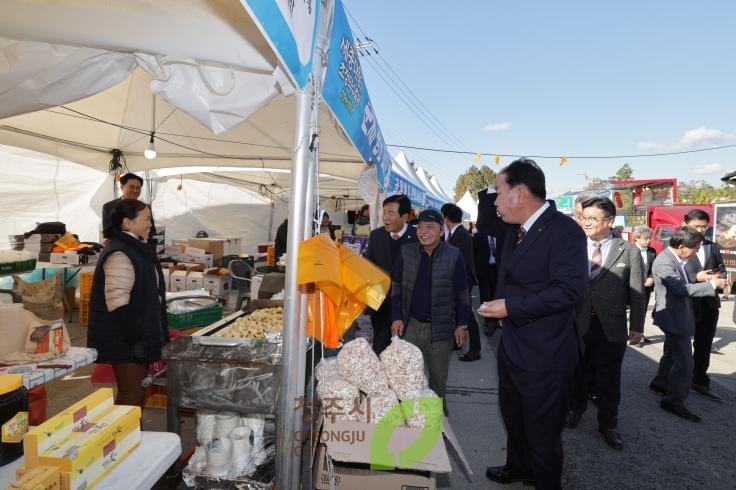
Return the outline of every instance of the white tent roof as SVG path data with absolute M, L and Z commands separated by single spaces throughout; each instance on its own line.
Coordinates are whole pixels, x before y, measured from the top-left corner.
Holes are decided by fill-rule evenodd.
M 477 204 L 474 200 L 470 192 L 467 189 L 465 193 L 461 198 L 456 204 L 465 212 L 469 214 L 469 221 L 476 222 L 477 220 L 478 209 Z
M 113 147 L 123 151 L 129 171 L 170 167 L 245 167 L 239 179 L 256 189 L 261 185 L 287 187 L 293 149 L 295 103 L 292 83 L 280 67 L 275 55 L 239 1 L 161 0 L 154 3 L 138 0 L 99 2 L 92 0 L 63 1 L 43 0 L 32 2 L 9 0 L 4 3 L 0 26 L 0 119 L 0 143 L 40 151 L 107 172 Z M 334 187 L 334 193 L 354 188 L 363 166 L 361 157 L 326 110 L 321 110 L 320 165 L 325 187 Z M 149 161 L 142 156 L 154 128 L 157 158 Z

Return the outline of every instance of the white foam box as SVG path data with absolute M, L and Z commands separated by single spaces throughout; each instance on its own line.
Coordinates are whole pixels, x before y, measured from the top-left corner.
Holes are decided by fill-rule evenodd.
M 186 277 L 186 290 L 191 290 L 202 289 L 204 286 L 204 273 L 199 271 L 190 271 Z
M 175 292 L 184 291 L 186 290 L 186 282 L 187 276 L 189 271 L 185 270 L 175 270 L 170 273 L 169 282 L 169 291 Z
M 164 280 L 164 287 L 165 291 L 169 291 L 170 277 L 171 272 L 170 268 L 166 267 L 162 267 L 162 271 Z

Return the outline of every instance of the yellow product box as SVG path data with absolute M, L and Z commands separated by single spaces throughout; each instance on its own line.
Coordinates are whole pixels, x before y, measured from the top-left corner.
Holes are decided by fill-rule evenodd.
M 141 438 L 141 434 L 140 427 L 136 427 L 134 430 L 121 437 L 117 437 L 106 446 L 107 453 L 101 458 L 97 460 L 80 473 L 76 471 L 71 472 L 61 471 L 61 486 L 60 490 L 90 490 L 102 484 L 104 478 L 118 465 L 140 444 Z
M 140 426 L 141 408 L 137 406 L 120 406 L 116 405 L 97 420 L 78 428 L 70 434 L 39 455 L 40 464 L 52 465 L 57 467 L 62 471 L 81 473 L 94 462 L 105 457 L 115 446 L 116 442 L 121 440 Z
M 109 388 L 102 388 L 69 407 L 35 428 L 28 431 L 23 438 L 25 461 L 26 468 L 34 468 L 38 463 L 38 456 L 50 448 L 58 441 L 66 437 L 75 430 L 89 423 L 89 421 L 107 412 L 113 405 L 113 390 Z
M 60 472 L 58 468 L 51 466 L 38 466 L 18 478 L 16 482 L 8 486 L 6 490 L 61 490 Z

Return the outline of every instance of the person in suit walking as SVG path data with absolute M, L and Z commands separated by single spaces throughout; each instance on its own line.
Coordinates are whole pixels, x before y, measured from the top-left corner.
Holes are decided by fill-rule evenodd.
M 645 305 L 647 309 L 648 307 L 651 295 L 654 290 L 654 280 L 652 274 L 652 265 L 656 256 L 656 249 L 650 246 L 653 231 L 649 227 L 642 226 L 635 228 L 633 237 L 635 244 L 639 250 L 642 258 L 644 269 L 645 278 L 644 282 L 645 292 Z M 650 339 L 643 334 L 641 340 L 637 345 L 641 348 L 646 343 L 651 343 Z
M 400 252 L 401 246 L 410 243 L 416 242 L 417 238 L 415 228 L 408 224 L 411 203 L 407 195 L 399 194 L 387 197 L 383 202 L 382 215 L 384 226 L 371 231 L 365 256 L 370 261 L 378 266 L 385 272 L 390 275 L 394 264 Z M 391 340 L 391 315 L 390 292 L 379 308 L 370 315 L 374 333 L 373 349 L 378 355 L 388 346 Z
M 653 265 L 653 274 L 655 281 L 655 307 L 653 315 L 654 323 L 665 333 L 664 351 L 659 363 L 658 372 L 650 384 L 650 389 L 664 396 L 660 404 L 661 408 L 678 416 L 694 422 L 700 422 L 701 418 L 687 409 L 684 403 L 688 395 L 693 375 L 693 364 L 691 339 L 695 330 L 695 318 L 691 298 L 710 297 L 716 295 L 716 289 L 725 287 L 726 280 L 706 271 L 702 271 L 697 274 L 698 283 L 690 283 L 685 268 L 689 259 L 696 254 L 703 240 L 703 235 L 692 227 L 684 226 L 675 230 L 670 239 L 668 248 L 657 256 Z
M 596 197 L 583 202 L 580 222 L 587 237 L 590 282 L 586 288 L 583 300 L 576 309 L 576 324 L 585 346 L 582 367 L 578 370 L 567 422 L 568 427 L 575 428 L 587 407 L 588 366 L 592 366 L 598 411 L 598 429 L 609 446 L 615 449 L 623 449 L 623 442 L 617 429 L 618 421 L 618 407 L 620 400 L 621 368 L 628 341 L 639 344 L 643 330 L 645 317 L 644 284 L 641 256 L 637 248 L 621 238 L 614 238 L 611 233 L 617 207 L 609 198 Z M 630 310 L 629 321 L 631 326 L 627 327 L 627 306 Z
M 512 226 L 507 234 L 500 265 L 496 299 L 484 303 L 478 311 L 482 316 L 501 319 L 503 327 L 498 351 L 499 403 L 507 432 L 507 456 L 505 466 L 490 466 L 485 473 L 490 480 L 504 484 L 520 481 L 534 484 L 541 489 L 561 489 L 563 454 L 561 435 L 566 416 L 573 373 L 579 358 L 579 345 L 574 323 L 575 307 L 582 299 L 588 277 L 585 235 L 580 227 L 570 218 L 558 212 L 546 201 L 545 175 L 534 161 L 524 158 L 513 162 L 499 172 L 496 182 L 497 197 L 495 204 L 501 218 Z
M 468 301 L 469 309 L 472 304 L 472 290 L 478 283 L 474 266 L 472 238 L 468 231 L 462 226 L 462 209 L 458 206 L 452 203 L 448 203 L 441 208 L 445 226 L 448 231 L 447 243 L 456 247 L 460 250 L 465 264 L 469 296 Z M 468 324 L 469 348 L 467 353 L 459 357 L 459 360 L 463 362 L 471 362 L 481 359 L 481 348 L 479 327 L 473 311 L 469 311 Z
M 711 351 L 719 317 L 719 310 L 721 305 L 720 294 L 724 291 L 719 288 L 714 296 L 693 298 L 693 306 L 695 318 L 695 329 L 693 341 L 693 375 L 691 389 L 706 398 L 720 403 L 723 399 L 711 390 L 707 371 L 709 367 Z M 690 282 L 697 282 L 697 275 L 702 271 L 712 271 L 725 276 L 725 266 L 717 244 L 710 240 L 704 238 L 697 253 L 690 258 L 685 268 Z M 693 209 L 684 216 L 684 224 L 694 228 L 704 234 L 709 227 L 709 215 L 701 209 Z

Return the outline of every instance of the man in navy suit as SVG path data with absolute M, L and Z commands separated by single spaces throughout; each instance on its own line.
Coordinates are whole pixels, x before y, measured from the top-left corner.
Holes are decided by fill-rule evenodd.
M 408 224 L 411 203 L 407 195 L 399 194 L 387 197 L 383 202 L 382 218 L 384 223 L 383 227 L 371 231 L 365 257 L 390 275 L 395 261 L 399 254 L 402 245 L 418 241 L 415 228 Z M 390 291 L 380 308 L 372 313 L 371 318 L 374 334 L 373 349 L 378 355 L 389 345 L 391 338 L 391 320 Z
M 499 403 L 507 432 L 507 457 L 505 466 L 488 467 L 486 475 L 490 480 L 504 484 L 520 481 L 534 484 L 541 489 L 560 489 L 563 455 L 561 434 L 565 419 L 574 369 L 579 360 L 579 344 L 574 324 L 575 306 L 581 301 L 588 279 L 586 241 L 583 231 L 572 219 L 558 212 L 546 201 L 545 175 L 533 160 L 524 158 L 513 162 L 499 173 L 496 182 L 497 197 L 495 203 L 498 213 L 505 222 L 514 225 L 507 233 L 502 255 L 495 299 L 482 305 L 477 312 L 486 317 L 501 319 L 503 327 L 498 353 L 499 385 Z
M 654 281 L 652 273 L 652 267 L 656 254 L 656 250 L 650 246 L 651 240 L 653 233 L 652 229 L 645 226 L 639 226 L 634 231 L 634 242 L 640 252 L 643 261 L 645 278 L 644 282 L 645 292 L 645 305 L 648 309 L 649 300 L 654 289 Z M 651 343 L 650 339 L 642 334 L 642 339 L 637 345 L 642 348 L 645 343 Z
M 456 247 L 460 250 L 465 264 L 468 290 L 469 295 L 468 304 L 472 305 L 471 297 L 472 297 L 472 288 L 478 284 L 475 271 L 473 255 L 473 245 L 471 235 L 462 225 L 462 216 L 463 212 L 461 208 L 455 204 L 449 203 L 442 206 L 442 213 L 448 234 L 447 243 Z M 458 359 L 463 362 L 471 362 L 480 359 L 481 348 L 479 326 L 472 310 L 469 315 L 468 328 L 469 344 L 469 348 L 467 353 Z

